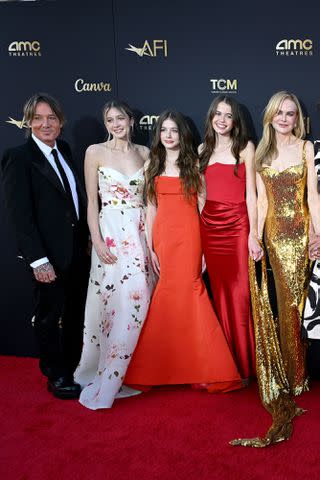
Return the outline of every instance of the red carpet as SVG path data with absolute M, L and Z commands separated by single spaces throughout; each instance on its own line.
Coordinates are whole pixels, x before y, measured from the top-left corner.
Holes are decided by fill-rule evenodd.
M 186 387 L 162 387 L 132 398 L 117 400 L 113 409 L 95 412 L 87 410 L 76 401 L 64 401 L 53 398 L 46 390 L 45 380 L 39 372 L 36 359 L 1 357 L 0 401 L 1 423 L 0 464 L 0 478 L 4 480 L 63 480 L 71 478 L 77 480 L 127 480 L 216 479 L 253 480 L 266 479 L 289 480 L 317 478 L 320 472 L 320 383 L 315 381 L 311 391 L 298 400 L 299 405 L 307 409 L 307 413 L 295 421 L 293 437 L 290 441 L 260 450 L 229 446 L 228 441 L 239 436 L 253 436 L 265 432 L 270 422 L 270 417 L 260 405 L 256 385 L 232 393 L 217 395 L 192 390 Z

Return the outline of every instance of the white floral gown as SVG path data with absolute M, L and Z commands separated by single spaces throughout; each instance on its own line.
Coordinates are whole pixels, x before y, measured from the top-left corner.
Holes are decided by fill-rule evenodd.
M 101 210 L 99 216 L 101 234 L 110 250 L 118 257 L 117 263 L 111 265 L 101 263 L 93 247 L 85 316 L 83 355 L 75 373 L 75 380 L 81 385 L 82 389 L 79 401 L 89 409 L 110 408 L 116 396 L 127 396 L 122 393 L 122 382 L 139 337 L 147 312 L 154 283 L 146 242 L 144 223 L 145 215 L 142 198 L 143 184 L 143 170 L 141 169 L 131 176 L 126 176 L 114 169 L 107 167 L 98 167 L 99 192 L 101 201 Z

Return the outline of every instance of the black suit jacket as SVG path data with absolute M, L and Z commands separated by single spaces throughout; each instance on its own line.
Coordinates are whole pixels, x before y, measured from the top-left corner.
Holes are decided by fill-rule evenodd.
M 29 264 L 40 258 L 47 256 L 53 266 L 63 271 L 68 268 L 72 260 L 74 244 L 74 231 L 76 227 L 80 244 L 85 250 L 87 242 L 88 231 L 85 217 L 86 207 L 86 196 L 77 174 L 72 164 L 71 152 L 67 143 L 63 141 L 57 141 L 58 148 L 74 174 L 78 192 L 80 216 L 79 221 L 75 226 L 69 202 L 61 182 L 52 167 L 35 142 L 31 138 L 23 145 L 9 149 L 4 153 L 2 161 L 2 176 L 6 205 L 12 222 L 16 232 L 19 252 Z

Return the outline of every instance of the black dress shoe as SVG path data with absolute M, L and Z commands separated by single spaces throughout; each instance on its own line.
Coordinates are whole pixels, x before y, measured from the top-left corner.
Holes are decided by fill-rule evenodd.
M 60 399 L 72 399 L 79 398 L 81 390 L 80 385 L 74 382 L 73 379 L 68 379 L 65 377 L 60 377 L 54 380 L 48 379 L 47 385 L 48 391 L 53 393 L 54 396 Z

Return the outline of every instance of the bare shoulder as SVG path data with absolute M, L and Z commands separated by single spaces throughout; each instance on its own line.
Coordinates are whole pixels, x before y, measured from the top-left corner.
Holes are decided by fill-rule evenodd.
M 141 145 L 135 144 L 135 147 L 144 160 L 145 161 L 149 158 L 149 154 L 150 152 L 149 148 L 143 145 Z
M 141 145 L 135 144 L 135 146 L 140 153 L 145 155 L 149 155 L 150 150 L 149 149 L 149 148 L 143 145 Z
M 255 147 L 254 143 L 250 140 L 249 140 L 246 146 L 243 151 L 244 154 L 248 154 L 251 155 L 255 153 Z
M 104 152 L 106 151 L 106 147 L 105 143 L 101 143 L 97 144 L 93 144 L 88 147 L 86 151 L 86 155 L 90 155 L 90 156 L 98 154 L 101 154 L 104 150 Z
M 104 143 L 99 143 L 101 144 L 93 144 L 88 147 L 85 154 L 85 161 L 86 167 L 89 167 L 96 168 L 106 156 L 106 150 L 107 150 Z
M 203 152 L 204 147 L 204 143 L 201 143 L 198 147 L 197 151 L 198 149 L 198 154 L 201 154 L 202 150 Z
M 308 140 L 307 139 L 305 146 L 307 155 L 313 157 L 315 152 L 314 151 L 314 146 L 312 142 Z
M 252 164 L 253 164 L 254 160 L 255 151 L 255 147 L 252 141 L 248 141 L 248 142 L 245 148 L 241 151 L 240 156 L 240 157 L 244 163 L 248 166 Z

